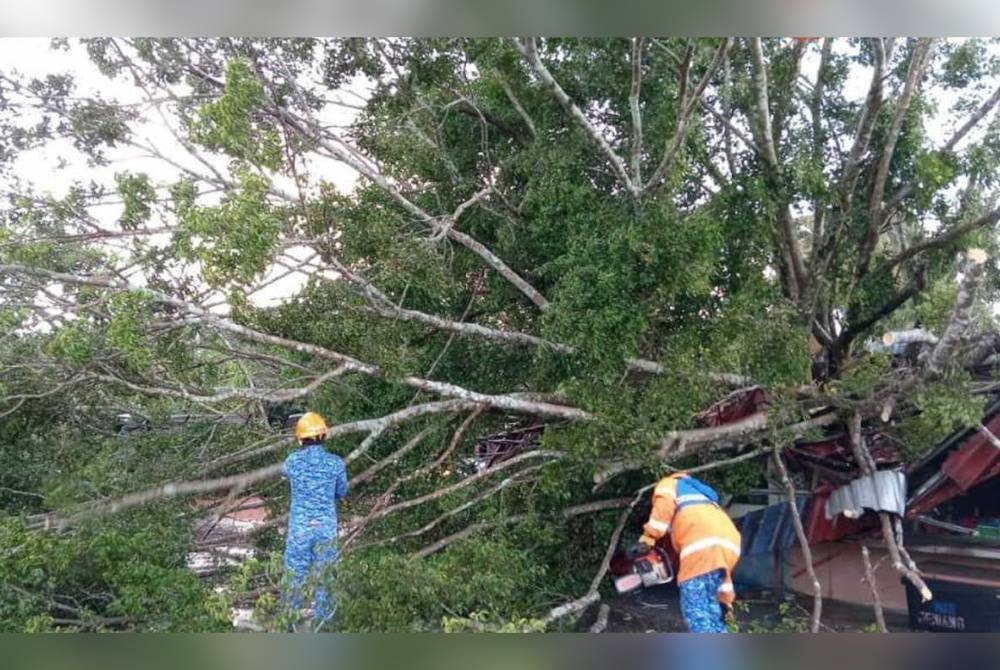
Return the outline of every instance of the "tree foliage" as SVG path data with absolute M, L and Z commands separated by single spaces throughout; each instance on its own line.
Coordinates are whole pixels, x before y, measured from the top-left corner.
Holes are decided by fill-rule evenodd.
M 635 492 L 668 467 L 702 467 L 805 423 L 820 406 L 878 417 L 888 396 L 896 399 L 895 425 L 917 454 L 946 431 L 979 420 L 964 367 L 991 323 L 997 289 L 998 55 L 994 41 L 893 39 L 100 39 L 72 43 L 114 95 L 84 90 L 78 73 L 0 71 L 0 172 L 7 186 L 0 214 L 0 429 L 1 627 L 14 630 L 59 626 L 213 631 L 226 616 L 223 599 L 183 569 L 197 513 L 189 496 L 262 494 L 274 519 L 284 513 L 288 492 L 272 481 L 290 440 L 269 418 L 298 405 L 323 413 L 335 428 L 329 447 L 346 457 L 355 486 L 344 506 L 338 625 L 347 630 L 449 629 L 472 622 L 537 628 L 546 609 L 585 592 Z M 767 429 L 732 438 L 700 428 L 699 412 L 731 391 L 732 379 L 762 386 L 773 398 Z M 258 536 L 260 558 L 232 578 L 228 598 L 250 598 L 272 626 L 279 534 Z M 537 448 L 479 473 L 469 463 L 477 436 L 538 422 L 548 425 Z M 940 336 L 932 361 L 900 373 L 871 349 L 885 331 L 917 326 Z M 49 146 L 73 146 L 72 160 L 92 171 L 59 194 L 21 178 L 22 167 Z M 763 478 L 759 464 L 743 461 L 704 475 L 729 494 Z M 116 435 L 115 415 L 148 419 L 149 433 Z M 960 255 L 975 246 L 990 254 L 984 272 L 959 265 Z M 187 412 L 211 417 L 193 426 L 159 430 Z M 63 532 L 38 532 L 44 520 Z

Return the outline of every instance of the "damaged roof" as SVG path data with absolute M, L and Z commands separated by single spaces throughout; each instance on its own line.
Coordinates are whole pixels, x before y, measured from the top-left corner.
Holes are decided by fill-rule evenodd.
M 911 490 L 907 505 L 907 516 L 911 517 L 928 511 L 969 490 L 979 484 L 1000 474 L 1000 450 L 977 428 L 968 428 L 956 432 L 910 469 Z M 982 423 L 994 435 L 1000 434 L 1000 401 L 996 401 L 987 410 Z
M 812 442 L 799 441 L 785 451 L 791 464 L 818 469 L 826 475 L 827 483 L 818 487 L 803 511 L 803 521 L 809 541 L 830 541 L 867 530 L 871 526 L 869 518 L 852 519 L 842 514 L 843 510 L 880 509 L 905 511 L 907 518 L 924 513 L 966 492 L 985 481 L 1000 475 L 1000 448 L 978 426 L 957 431 L 943 441 L 925 457 L 906 468 L 905 476 L 899 468 L 902 464 L 899 445 L 890 434 L 877 430 L 869 430 L 866 436 L 881 477 L 890 485 L 861 490 L 850 488 L 853 482 L 861 482 L 846 433 L 833 433 Z M 743 517 L 741 532 L 749 533 L 744 550 L 752 554 L 791 544 L 787 504 L 778 504 Z M 762 410 L 768 401 L 759 386 L 735 392 L 710 408 L 700 416 L 706 425 L 717 426 L 737 421 Z M 993 435 L 1000 436 L 1000 399 L 986 410 L 982 424 Z M 832 513 L 827 519 L 827 507 Z

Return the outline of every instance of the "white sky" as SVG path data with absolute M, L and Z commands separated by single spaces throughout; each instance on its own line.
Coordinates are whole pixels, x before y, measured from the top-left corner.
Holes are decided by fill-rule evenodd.
M 166 186 L 175 182 L 182 174 L 179 169 L 135 147 L 124 147 L 108 150 L 109 165 L 90 168 L 78 154 L 70 141 L 62 139 L 47 143 L 43 147 L 23 154 L 17 159 L 13 172 L 21 179 L 34 185 L 39 192 L 57 197 L 65 196 L 73 183 L 77 181 L 112 184 L 115 172 L 146 173 L 155 186 Z M 76 81 L 78 96 L 97 95 L 123 103 L 142 103 L 146 95 L 124 75 L 110 81 L 92 64 L 82 47 L 73 42 L 69 51 L 51 49 L 49 38 L 2 38 L 0 42 L 0 70 L 16 70 L 29 76 L 42 77 L 51 73 L 71 73 Z M 138 125 L 137 133 L 145 144 L 155 147 L 182 165 L 198 170 L 200 166 L 176 141 L 163 119 L 155 108 L 146 107 Z M 305 282 L 306 274 L 295 273 L 271 283 L 275 277 L 287 272 L 285 267 L 273 266 L 259 282 L 268 286 L 250 297 L 257 306 L 273 305 L 295 295 Z M 316 184 L 321 179 L 331 183 L 344 193 L 354 190 L 358 175 L 353 169 L 341 163 L 329 161 L 310 166 L 311 182 Z M 93 208 L 92 212 L 104 228 L 115 229 L 121 209 L 117 204 Z M 324 120 L 339 124 L 349 124 L 356 112 L 348 108 L 330 105 Z M 285 253 L 286 260 L 302 262 L 312 254 L 307 247 L 291 247 Z M 276 186 L 289 192 L 295 191 L 292 181 L 280 175 L 271 175 Z M 152 243 L 166 244 L 170 236 L 165 234 L 149 238 Z M 351 88 L 354 94 L 364 94 L 364 85 L 355 83 Z M 218 159 L 212 162 L 225 173 L 226 159 Z M 130 278 L 138 285 L 143 284 L 143 277 L 137 273 Z M 214 310 L 220 312 L 228 311 L 226 305 L 219 303 Z M 154 218 L 148 225 L 155 228 L 163 225 Z M 0 177 L 0 188 L 8 186 Z

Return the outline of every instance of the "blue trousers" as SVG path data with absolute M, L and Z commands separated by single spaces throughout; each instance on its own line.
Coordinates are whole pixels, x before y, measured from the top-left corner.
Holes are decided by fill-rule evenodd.
M 297 523 L 293 521 L 288 528 L 284 558 L 284 565 L 290 580 L 289 592 L 286 597 L 287 605 L 296 612 L 301 608 L 303 588 L 307 580 L 313 580 L 315 584 L 313 614 L 314 621 L 320 625 L 327 622 L 332 616 L 328 594 L 325 583 L 329 576 L 330 569 L 338 559 L 336 522 L 318 522 L 314 521 Z
M 718 600 L 718 590 L 723 581 L 724 572 L 719 570 L 696 577 L 679 585 L 681 600 L 681 610 L 690 632 L 695 633 L 726 633 L 727 629 L 723 619 L 722 605 Z

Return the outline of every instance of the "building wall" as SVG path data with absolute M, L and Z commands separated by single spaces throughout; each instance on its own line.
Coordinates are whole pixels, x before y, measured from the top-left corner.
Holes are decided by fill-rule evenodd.
M 861 556 L 861 542 L 857 540 L 815 544 L 812 548 L 814 568 L 822 586 L 824 598 L 869 606 L 873 603 L 870 589 L 864 578 L 864 568 Z M 928 548 L 910 545 L 908 551 L 929 582 L 941 575 L 985 588 L 1000 589 L 1000 562 L 994 555 L 972 556 L 960 548 L 932 551 Z M 882 605 L 886 610 L 907 611 L 906 592 L 900 576 L 892 567 L 884 549 L 872 545 L 874 541 L 868 546 Z M 812 588 L 798 544 L 784 554 L 783 586 L 806 595 L 812 595 Z
M 861 553 L 861 543 L 856 541 L 818 543 L 811 547 L 815 572 L 821 584 L 824 598 L 865 605 L 872 605 L 871 589 L 864 578 L 865 574 Z M 907 611 L 906 592 L 898 574 L 893 568 L 884 550 L 870 547 L 869 551 L 872 564 L 875 568 L 875 577 L 883 609 L 903 612 Z M 786 552 L 785 585 L 795 591 L 807 595 L 813 595 L 812 584 L 806 571 L 800 548 L 796 545 Z

